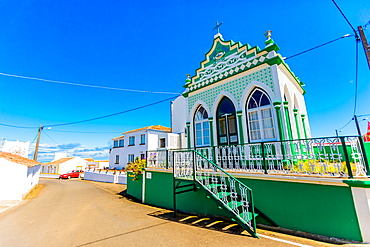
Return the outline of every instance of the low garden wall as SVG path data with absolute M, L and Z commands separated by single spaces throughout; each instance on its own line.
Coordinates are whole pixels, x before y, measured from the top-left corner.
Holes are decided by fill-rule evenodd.
M 264 175 L 232 174 L 239 180 L 253 190 L 253 194 L 255 206 L 274 221 L 281 227 L 321 235 L 364 242 L 370 242 L 370 204 L 370 180 L 344 180 L 336 178 L 317 178 L 278 176 L 273 177 Z M 145 203 L 166 208 L 173 209 L 173 172 L 157 169 L 147 169 L 135 182 L 130 177 L 127 182 L 127 193 L 141 200 Z M 186 212 L 208 215 L 226 216 L 211 199 L 207 199 L 206 194 L 199 188 L 197 191 L 180 194 L 176 196 L 177 209 Z M 267 223 L 261 221 L 257 218 L 258 223 Z
M 116 171 L 107 171 L 101 170 L 103 171 L 85 171 L 84 174 L 84 179 L 87 180 L 102 182 L 113 183 L 123 184 L 127 184 L 127 174 L 122 172 L 123 173 Z

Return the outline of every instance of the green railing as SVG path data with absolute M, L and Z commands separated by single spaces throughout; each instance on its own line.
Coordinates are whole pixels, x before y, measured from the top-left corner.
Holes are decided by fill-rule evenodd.
M 317 177 L 327 176 L 334 177 L 365 178 L 370 177 L 370 171 L 363 142 L 361 136 L 346 136 L 344 137 L 334 137 L 316 138 L 282 141 L 276 141 L 226 146 L 220 146 L 195 148 L 195 151 L 226 171 L 235 171 L 243 173 L 251 173 L 277 175 L 301 175 Z M 172 169 L 172 153 L 176 150 L 162 150 L 160 151 L 147 151 L 148 167 L 152 167 Z
M 229 214 L 229 216 L 237 222 L 253 236 L 258 238 L 256 230 L 256 222 L 255 218 L 257 215 L 254 211 L 254 205 L 253 201 L 252 190 L 230 174 L 207 158 L 198 152 L 193 150 L 183 150 L 181 151 L 173 151 L 173 169 L 174 179 L 183 179 L 192 180 L 198 184 L 206 193 L 211 198 L 222 208 Z

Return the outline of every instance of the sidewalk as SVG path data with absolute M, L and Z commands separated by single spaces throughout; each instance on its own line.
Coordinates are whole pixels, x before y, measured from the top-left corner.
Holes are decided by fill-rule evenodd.
M 22 202 L 23 201 L 16 201 L 10 200 L 12 201 L 0 201 L 0 214 L 15 206 L 16 206 Z

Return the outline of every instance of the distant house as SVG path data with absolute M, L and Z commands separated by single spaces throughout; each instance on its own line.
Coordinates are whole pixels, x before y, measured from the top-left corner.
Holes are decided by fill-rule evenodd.
M 40 163 L 36 161 L 25 158 L 21 156 L 9 153 L 4 152 L 0 152 L 0 201 L 5 200 L 22 200 L 37 184 L 38 186 L 40 171 Z
M 88 161 L 86 167 L 88 169 L 102 169 L 108 167 L 109 167 L 109 160 L 100 160 L 98 161 L 96 160 L 84 159 Z
M 62 174 L 66 173 L 71 170 L 83 170 L 85 169 L 88 162 L 88 161 L 82 158 L 78 157 L 64 157 L 66 158 L 61 158 L 48 163 L 44 163 L 42 164 L 41 173 Z
M 113 148 L 111 149 L 109 161 L 109 168 L 114 168 L 121 169 L 126 167 L 128 163 L 134 162 L 135 158 L 146 159 L 146 153 L 148 150 L 167 149 L 174 149 L 179 148 L 179 135 L 177 134 L 171 133 L 171 128 L 166 127 L 159 125 L 155 125 L 128 131 L 123 133 L 123 135 L 112 139 L 113 143 Z

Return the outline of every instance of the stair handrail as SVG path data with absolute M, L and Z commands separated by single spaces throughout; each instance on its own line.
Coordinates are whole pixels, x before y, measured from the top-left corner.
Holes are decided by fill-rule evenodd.
M 208 162 L 212 164 L 215 167 L 221 171 L 226 174 L 230 177 L 231 177 L 239 183 L 243 184 L 246 188 L 249 188 L 247 189 L 251 191 L 253 190 L 239 180 L 226 171 L 222 168 L 220 167 L 212 161 L 205 157 L 201 154 L 195 150 L 191 150 L 200 156 Z
M 229 212 L 232 212 L 238 222 L 240 221 L 250 229 L 244 228 L 249 232 L 255 237 L 259 238 L 256 232 L 256 224 L 254 206 L 253 196 L 252 189 L 230 174 L 217 165 L 212 161 L 202 155 L 196 151 L 192 150 L 195 153 L 212 165 L 213 171 L 215 171 L 215 168 L 220 170 L 223 173 L 230 179 L 230 178 L 236 182 L 241 186 L 247 190 L 244 196 L 246 198 L 248 205 L 242 205 L 243 209 L 247 208 L 247 213 L 249 209 L 251 217 L 248 221 L 235 211 L 239 211 L 235 205 L 234 204 L 235 208 L 230 208 L 223 199 L 219 197 L 205 185 L 200 181 L 198 181 L 197 176 L 197 164 L 195 164 L 195 156 L 193 161 L 194 173 L 194 179 L 209 191 L 213 196 L 217 198 L 218 201 L 228 208 Z M 238 194 L 236 191 L 236 187 L 233 188 L 235 189 L 234 193 Z M 241 191 L 241 196 L 243 199 L 243 192 Z M 232 191 L 232 186 L 230 183 L 230 187 Z M 234 185 L 235 187 L 235 182 Z

